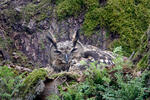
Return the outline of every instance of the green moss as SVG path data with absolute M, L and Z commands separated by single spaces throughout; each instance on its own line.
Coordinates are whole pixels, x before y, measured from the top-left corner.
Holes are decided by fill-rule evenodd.
M 55 4 L 58 5 L 58 4 L 63 2 L 65 0 L 55 0 Z
M 71 79 L 77 79 L 79 77 L 77 73 L 64 72 L 62 72 L 60 73 L 54 74 L 50 76 L 49 75 L 49 79 L 54 79 L 58 77 L 62 77 L 66 76 L 70 78 Z
M 96 8 L 86 13 L 85 18 L 83 25 L 83 27 L 82 27 L 84 31 L 85 35 L 90 36 L 94 33 L 95 33 L 95 31 L 98 25 L 99 27 L 100 23 L 102 26 L 104 24 L 103 19 L 101 15 L 102 15 L 101 12 L 103 12 L 103 9 L 99 8 Z
M 95 30 L 99 27 L 105 27 L 110 30 L 111 34 L 116 33 L 120 35 L 120 37 L 119 41 L 115 41 L 112 45 L 113 48 L 117 46 L 121 45 L 126 52 L 125 55 L 128 56 L 134 51 L 136 52 L 137 50 L 137 48 L 140 44 L 140 38 L 144 33 L 148 26 L 150 19 L 150 13 L 148 8 L 143 6 L 145 5 L 142 3 L 136 4 L 134 0 L 123 0 L 125 1 L 119 0 L 108 0 L 107 5 L 104 7 L 102 7 L 96 8 L 91 11 L 87 13 L 86 12 L 83 28 L 85 30 L 85 34 L 90 35 L 96 32 L 93 31 Z M 148 1 L 147 2 L 148 4 Z
M 59 3 L 57 3 L 56 11 L 57 14 L 60 19 L 64 19 L 64 18 L 72 16 L 76 16 L 80 13 L 86 9 L 91 10 L 97 7 L 99 7 L 99 3 L 98 0 L 66 0 L 62 1 L 62 0 L 57 0 L 57 2 L 59 1 Z
M 93 10 L 95 8 L 99 7 L 99 0 L 84 0 L 85 5 L 88 10 Z
M 145 54 L 143 58 L 142 56 L 142 58 L 138 63 L 137 65 L 138 69 L 146 69 L 148 66 L 148 61 L 150 54 L 146 54 L 146 56 Z
M 141 39 L 139 47 L 137 47 L 138 51 L 138 53 L 137 51 L 133 59 L 138 59 L 140 60 L 138 61 L 137 62 L 137 68 L 140 69 L 145 69 L 150 66 L 148 66 L 148 61 L 150 54 L 150 50 L 148 48 L 148 38 L 146 37 L 148 37 L 146 33 L 144 34 L 143 35 L 140 39 Z M 139 55 L 141 58 L 139 59 Z M 149 29 L 148 30 L 149 32 Z
M 64 0 L 64 1 L 58 4 L 56 8 L 56 12 L 58 17 L 60 18 L 58 19 L 62 19 L 69 16 L 77 16 L 77 14 L 79 14 L 81 12 L 84 5 L 84 4 L 83 0 Z
M 37 82 L 38 84 L 38 81 L 43 80 L 44 80 L 47 74 L 47 71 L 46 70 L 41 68 L 42 69 L 37 69 L 33 70 L 33 72 L 28 75 L 23 82 L 24 86 L 23 87 L 24 96 L 25 95 L 31 91 L 32 91 L 32 89 Z

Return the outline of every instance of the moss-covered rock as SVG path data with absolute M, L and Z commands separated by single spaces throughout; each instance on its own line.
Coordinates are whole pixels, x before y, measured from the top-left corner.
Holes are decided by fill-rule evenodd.
M 33 87 L 32 86 L 38 82 L 40 80 L 44 80 L 47 74 L 47 71 L 43 69 L 36 69 L 34 70 L 33 71 L 33 72 L 29 74 L 25 80 L 24 79 L 23 83 L 25 87 L 25 89 L 24 93 L 30 92 L 29 91 L 29 89 Z
M 31 100 L 34 98 L 43 91 L 45 86 L 43 82 L 45 80 L 47 73 L 47 71 L 46 70 L 41 68 L 42 69 L 37 69 L 33 70 L 33 72 L 28 75 L 23 81 L 23 83 L 22 81 L 23 85 L 20 89 L 19 94 L 18 92 L 18 97 L 16 98 L 20 97 L 19 98 Z

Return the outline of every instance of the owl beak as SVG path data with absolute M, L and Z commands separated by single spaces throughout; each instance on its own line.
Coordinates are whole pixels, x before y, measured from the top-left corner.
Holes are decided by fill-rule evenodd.
M 68 65 L 69 59 L 69 55 L 67 54 L 65 54 L 65 60 Z

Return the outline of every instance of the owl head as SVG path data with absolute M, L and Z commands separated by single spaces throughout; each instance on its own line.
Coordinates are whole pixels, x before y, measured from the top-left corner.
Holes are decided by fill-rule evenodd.
M 79 30 L 76 32 L 75 32 L 71 39 L 65 40 L 66 41 L 57 42 L 56 38 L 54 38 L 54 37 L 51 33 L 50 36 L 47 36 L 48 40 L 53 44 L 50 47 L 50 63 L 52 67 L 53 67 L 55 71 L 68 70 L 69 70 L 70 64 L 74 58 L 79 57 L 82 52 L 83 52 L 83 48 L 82 44 L 78 41 L 79 39 Z

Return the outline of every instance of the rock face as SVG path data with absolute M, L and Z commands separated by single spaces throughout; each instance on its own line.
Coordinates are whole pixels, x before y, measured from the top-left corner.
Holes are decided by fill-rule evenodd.
M 49 57 L 49 50 L 50 44 L 45 38 L 48 33 L 51 32 L 54 34 L 58 41 L 65 39 L 70 38 L 69 36 L 73 34 L 77 29 L 81 28 L 84 18 L 84 12 L 79 15 L 77 16 L 79 17 L 70 17 L 66 19 L 62 20 L 59 20 L 55 12 L 55 3 L 54 3 L 49 0 L 44 0 L 50 3 L 47 3 L 49 8 L 47 12 L 45 13 L 50 17 L 46 17 L 42 19 L 37 21 L 37 16 L 40 12 L 37 11 L 36 13 L 29 17 L 29 20 L 26 19 L 27 15 L 26 12 L 26 8 L 28 13 L 31 10 L 27 8 L 32 2 L 34 5 L 38 5 L 41 1 L 40 0 L 35 2 L 36 1 L 28 0 L 4 0 L 0 1 L 0 2 L 0 8 L 1 12 L 0 15 L 0 19 L 1 27 L 3 27 L 5 31 L 6 30 L 7 30 L 5 35 L 11 38 L 14 42 L 14 48 L 17 50 L 21 51 L 33 62 L 35 67 L 41 67 L 48 66 L 50 60 Z M 93 35 L 89 38 L 87 37 L 82 34 L 83 32 L 81 31 L 80 41 L 84 44 L 88 44 L 97 46 L 102 49 L 106 49 L 106 45 L 105 36 L 106 32 L 104 29 L 100 30 L 99 30 L 98 34 Z

